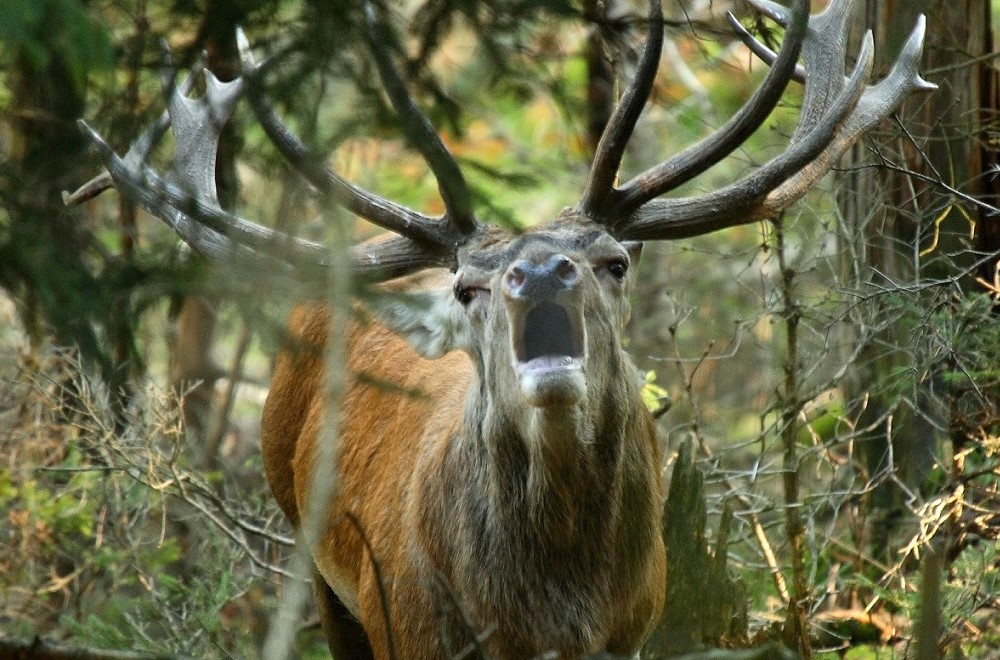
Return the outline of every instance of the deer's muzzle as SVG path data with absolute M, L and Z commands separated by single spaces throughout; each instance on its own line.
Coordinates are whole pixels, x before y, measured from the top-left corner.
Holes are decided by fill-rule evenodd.
M 538 260 L 521 259 L 510 266 L 504 275 L 503 290 L 509 313 L 514 367 L 519 379 L 522 392 L 532 406 L 574 405 L 585 393 L 583 366 L 586 350 L 580 287 L 580 271 L 576 263 L 562 254 L 554 254 Z

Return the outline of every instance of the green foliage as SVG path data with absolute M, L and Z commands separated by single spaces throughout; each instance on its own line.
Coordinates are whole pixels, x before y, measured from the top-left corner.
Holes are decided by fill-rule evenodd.
M 641 394 L 645 405 L 652 412 L 656 412 L 665 406 L 669 406 L 670 401 L 668 391 L 657 383 L 655 370 L 646 372 L 643 386 Z
M 59 57 L 69 69 L 71 79 L 81 91 L 90 71 L 109 69 L 112 62 L 112 42 L 110 34 L 83 0 L 7 0 L 0 4 L 0 53 L 9 61 L 14 58 L 23 58 L 37 71 L 45 71 L 54 57 Z
M 943 617 L 945 628 L 945 638 L 956 651 L 960 648 L 963 655 L 968 658 L 985 658 L 994 657 L 995 649 L 1000 648 L 1000 631 L 995 622 L 996 614 L 991 611 L 1000 596 L 1000 545 L 996 542 L 983 541 L 967 547 L 951 565 L 948 577 L 943 586 Z M 980 633 L 973 639 L 966 639 L 969 623 Z
M 61 640 L 80 647 L 179 653 L 191 657 L 210 657 L 221 647 L 242 658 L 252 651 L 256 641 L 240 623 L 234 627 L 230 611 L 239 611 L 251 586 L 262 597 L 245 565 L 245 548 L 231 544 L 232 535 L 208 526 L 199 508 L 223 517 L 217 501 L 203 499 L 212 488 L 191 473 L 180 447 L 176 401 L 151 385 L 124 418 L 109 408 L 109 396 L 101 386 L 78 378 L 64 390 L 47 377 L 23 388 L 24 418 L 2 428 L 2 451 L 30 436 L 34 451 L 45 454 L 42 468 L 17 463 L 0 469 L 0 510 L 5 511 L 6 525 L 0 527 L 0 591 L 9 595 L 0 605 L 0 628 L 29 638 L 57 624 Z M 247 492 L 243 501 L 248 521 L 264 496 Z
M 0 483 L 6 483 L 6 488 L 0 487 L 0 508 L 10 511 L 14 518 L 22 519 L 24 524 L 33 525 L 47 549 L 52 549 L 57 540 L 74 537 L 89 539 L 93 537 L 93 524 L 96 513 L 92 504 L 78 498 L 79 492 L 92 488 L 95 476 L 86 474 L 75 474 L 54 493 L 34 479 L 26 479 L 16 487 L 9 473 L 0 473 Z
M 1000 326 L 995 322 L 996 302 L 991 295 L 973 293 L 969 295 L 952 299 L 949 304 L 940 307 L 930 315 L 930 329 L 933 334 L 927 337 L 939 347 L 932 355 L 939 358 L 944 369 L 939 373 L 942 380 L 950 386 L 961 389 L 976 387 L 991 389 L 1000 386 L 1000 370 L 996 365 L 1000 364 Z

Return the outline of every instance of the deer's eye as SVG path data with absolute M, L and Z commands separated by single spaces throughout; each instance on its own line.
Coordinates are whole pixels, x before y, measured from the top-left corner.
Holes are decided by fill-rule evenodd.
M 615 259 L 608 262 L 605 266 L 607 270 L 616 280 L 620 282 L 624 279 L 628 269 L 628 262 L 623 259 Z
M 455 283 L 453 290 L 456 299 L 462 306 L 467 307 L 478 298 L 488 298 L 489 290 L 480 286 L 470 286 L 459 283 Z
M 457 301 L 464 306 L 467 306 L 474 298 L 474 291 L 472 287 L 467 287 L 460 284 L 456 283 L 453 290 Z

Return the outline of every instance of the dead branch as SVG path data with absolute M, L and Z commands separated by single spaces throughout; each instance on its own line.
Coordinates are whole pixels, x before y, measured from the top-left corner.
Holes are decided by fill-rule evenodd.
M 0 657 L 6 658 L 10 660 L 174 660 L 177 656 L 164 654 L 109 650 L 86 647 L 76 647 L 57 644 L 46 641 L 36 636 L 33 640 L 27 641 L 6 637 L 0 637 Z

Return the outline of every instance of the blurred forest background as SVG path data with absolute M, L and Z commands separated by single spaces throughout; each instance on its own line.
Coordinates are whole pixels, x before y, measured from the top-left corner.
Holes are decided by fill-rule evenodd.
M 267 80 L 268 94 L 291 125 L 353 182 L 412 207 L 440 213 L 433 177 L 401 139 L 364 42 L 361 3 L 356 0 L 3 0 L 0 17 L 0 655 L 33 641 L 130 657 L 258 657 L 280 597 L 292 538 L 263 480 L 257 426 L 284 317 L 297 296 L 265 273 L 220 273 L 181 247 L 172 232 L 111 191 L 73 209 L 61 197 L 102 171 L 75 122 L 84 117 L 120 152 L 162 111 L 163 42 L 182 78 L 199 57 L 223 80 L 237 75 L 234 27 L 244 27 L 257 54 L 282 58 Z M 909 100 L 895 118 L 861 141 L 819 189 L 778 221 L 644 249 L 627 344 L 650 378 L 647 392 L 659 418 L 669 470 L 687 439 L 705 476 L 710 548 L 725 505 L 734 512 L 724 553 L 749 607 L 739 635 L 690 641 L 743 646 L 780 638 L 797 611 L 809 622 L 799 650 L 825 657 L 918 657 L 912 638 L 920 596 L 935 603 L 930 648 L 953 657 L 994 657 L 1000 645 L 1000 323 L 1000 239 L 995 28 L 1000 2 L 984 0 L 862 0 L 855 5 L 856 43 L 865 27 L 874 28 L 879 72 L 884 73 L 921 11 L 929 16 L 923 75 L 941 89 Z M 647 5 L 626 0 L 409 0 L 388 6 L 407 83 L 465 169 L 482 218 L 519 227 L 546 220 L 578 199 L 595 139 L 642 43 Z M 653 95 L 625 157 L 627 175 L 641 170 L 713 131 L 745 101 L 764 73 L 723 20 L 727 10 L 775 44 L 781 35 L 739 0 L 668 0 L 664 9 L 667 43 Z M 328 234 L 309 188 L 286 168 L 242 104 L 225 135 L 218 171 L 222 204 L 258 221 L 316 239 Z M 780 152 L 794 126 L 800 92 L 793 84 L 776 114 L 739 152 L 689 185 L 689 191 L 715 188 Z M 316 620 L 307 615 L 296 638 L 295 657 L 325 657 Z M 152 159 L 161 172 L 170 162 L 169 136 Z M 374 230 L 357 222 L 359 239 Z

